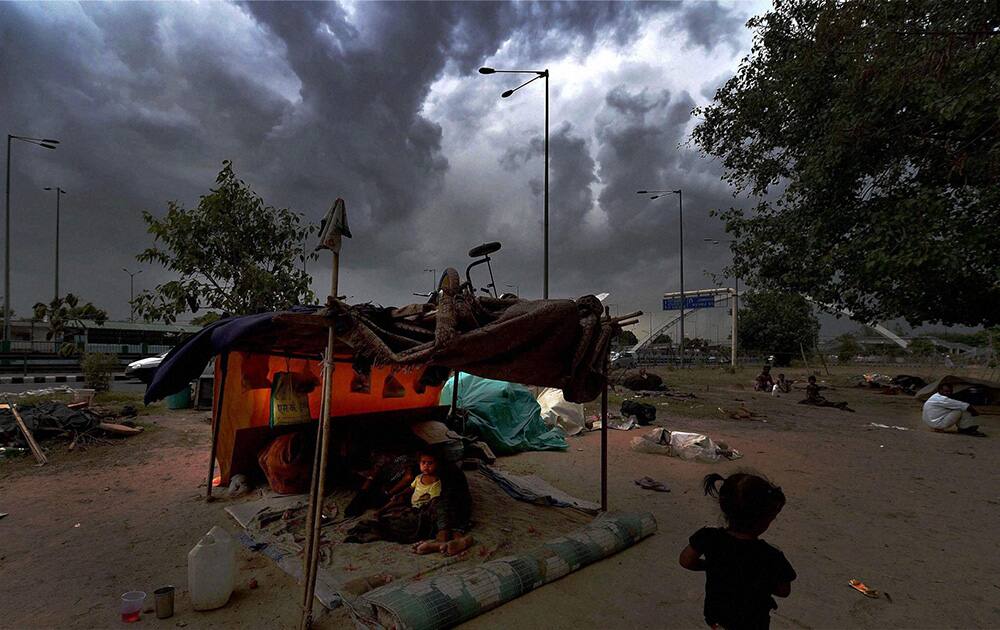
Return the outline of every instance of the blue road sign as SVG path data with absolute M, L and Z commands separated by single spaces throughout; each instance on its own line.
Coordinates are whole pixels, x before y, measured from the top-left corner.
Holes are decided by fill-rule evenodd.
M 684 310 L 691 310 L 701 308 L 715 308 L 715 295 L 708 295 L 706 296 L 689 296 L 684 298 Z M 681 302 L 680 298 L 663 298 L 663 310 L 667 311 L 672 310 L 681 310 Z

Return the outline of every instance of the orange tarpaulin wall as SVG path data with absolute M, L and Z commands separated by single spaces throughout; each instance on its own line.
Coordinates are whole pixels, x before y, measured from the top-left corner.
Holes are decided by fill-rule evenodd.
M 256 461 L 257 453 L 236 453 L 238 432 L 248 430 L 256 436 L 248 444 L 258 445 L 273 432 L 288 431 L 287 427 L 269 429 L 272 381 L 277 372 L 292 372 L 297 382 L 315 384 L 308 396 L 311 422 L 294 426 L 308 426 L 310 431 L 316 430 L 314 424 L 320 414 L 322 369 L 320 361 L 244 352 L 230 352 L 224 383 L 222 376 L 222 356 L 216 359 L 213 417 L 219 420 L 217 455 L 221 484 L 226 485 L 233 474 L 250 472 L 242 469 Z M 424 369 L 401 369 L 386 367 L 373 367 L 367 379 L 352 369 L 352 356 L 335 356 L 331 405 L 331 417 L 438 406 L 441 387 L 422 387 L 417 385 Z M 225 388 L 220 416 L 218 407 L 221 387 Z M 234 460 L 239 463 L 234 470 Z

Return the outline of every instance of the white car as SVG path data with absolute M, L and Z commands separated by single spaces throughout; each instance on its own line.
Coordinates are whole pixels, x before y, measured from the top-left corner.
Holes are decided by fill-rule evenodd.
M 146 384 L 150 384 L 160 364 L 167 353 L 167 351 L 158 355 L 137 360 L 128 364 L 124 372 L 126 378 L 135 378 Z
M 610 361 L 612 367 L 616 368 L 629 369 L 637 367 L 638 363 L 636 355 L 632 352 L 625 351 L 612 353 Z

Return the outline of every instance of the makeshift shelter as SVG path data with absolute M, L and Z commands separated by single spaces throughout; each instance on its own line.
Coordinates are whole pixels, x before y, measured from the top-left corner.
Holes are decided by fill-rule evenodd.
M 974 404 L 976 408 L 991 414 L 1000 414 L 1000 383 L 976 378 L 954 375 L 947 375 L 921 388 L 915 395 L 916 400 L 925 401 L 943 385 L 951 385 L 953 389 L 953 397 Z
M 528 300 L 477 296 L 454 269 L 447 269 L 431 302 L 396 309 L 364 305 L 351 306 L 331 297 L 324 308 L 305 307 L 290 311 L 224 319 L 206 328 L 166 355 L 145 396 L 148 403 L 185 388 L 213 356 L 217 356 L 212 451 L 209 467 L 209 496 L 216 454 L 225 479 L 253 463 L 254 450 L 288 427 L 275 425 L 274 393 L 279 378 L 306 397 L 308 423 L 320 419 L 313 478 L 321 480 L 310 498 L 310 512 L 320 513 L 312 508 L 325 496 L 322 482 L 328 451 L 330 418 L 378 421 L 392 415 L 423 419 L 441 411 L 436 405 L 441 386 L 451 371 L 530 385 L 560 388 L 568 401 L 585 402 L 602 395 L 603 426 L 607 427 L 607 363 L 611 339 L 637 314 L 612 319 L 594 295 L 575 300 Z M 315 583 L 316 545 L 307 539 L 306 606 Z M 607 430 L 602 431 L 602 507 L 606 508 Z M 323 357 L 333 371 L 330 393 L 324 397 L 327 378 L 316 379 Z

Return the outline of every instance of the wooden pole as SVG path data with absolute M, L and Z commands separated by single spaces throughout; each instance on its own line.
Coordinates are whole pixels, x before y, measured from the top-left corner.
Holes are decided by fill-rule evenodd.
M 606 354 L 602 362 L 603 382 L 603 386 L 601 398 L 601 420 L 602 424 L 601 429 L 601 509 L 606 512 L 608 508 L 607 491 L 607 457 L 608 435 L 608 366 L 609 358 Z M 605 314 L 609 315 L 609 308 L 605 306 Z
M 207 482 L 206 498 L 206 502 L 212 501 L 212 492 L 215 462 L 217 454 L 218 439 L 221 423 L 225 389 L 227 376 L 229 353 L 225 352 L 222 357 L 220 373 L 219 394 L 213 419 L 212 436 Z
M 32 434 L 18 412 L 15 405 L 9 402 L 8 398 L 4 396 L 5 403 L 3 406 L 10 410 L 18 426 L 25 438 L 31 451 L 36 459 L 39 465 L 45 465 L 48 461 L 42 450 L 35 440 Z
M 326 393 L 321 403 L 321 416 L 318 429 L 318 447 L 319 467 L 318 474 L 314 479 L 316 494 L 311 499 L 307 516 L 307 540 L 312 543 L 305 558 L 306 566 L 306 580 L 300 629 L 307 630 L 311 627 L 313 603 L 315 591 L 316 573 L 321 543 L 321 526 L 330 433 L 330 400 L 332 396 L 332 386 L 335 334 L 334 321 L 329 322 L 326 354 L 323 366 L 323 389 Z M 331 287 L 331 297 L 335 299 L 338 294 L 339 253 L 333 252 Z
M 310 508 L 316 504 L 320 471 L 321 450 L 323 441 L 324 424 L 321 420 L 322 412 L 321 417 L 317 419 L 317 429 L 314 453 L 314 462 L 311 480 L 309 502 Z M 309 516 L 306 523 L 306 538 L 303 559 L 303 573 L 305 584 L 310 582 L 312 571 L 312 566 L 309 560 L 312 556 L 313 542 L 313 531 L 310 526 L 312 513 L 311 509 L 307 512 Z M 329 395 L 326 364 L 327 360 L 325 354 L 321 363 L 322 380 L 321 393 L 321 401 L 328 399 Z M 305 598 L 307 594 L 303 591 L 303 605 L 310 603 Z M 321 402 L 321 409 L 323 408 L 323 403 Z

